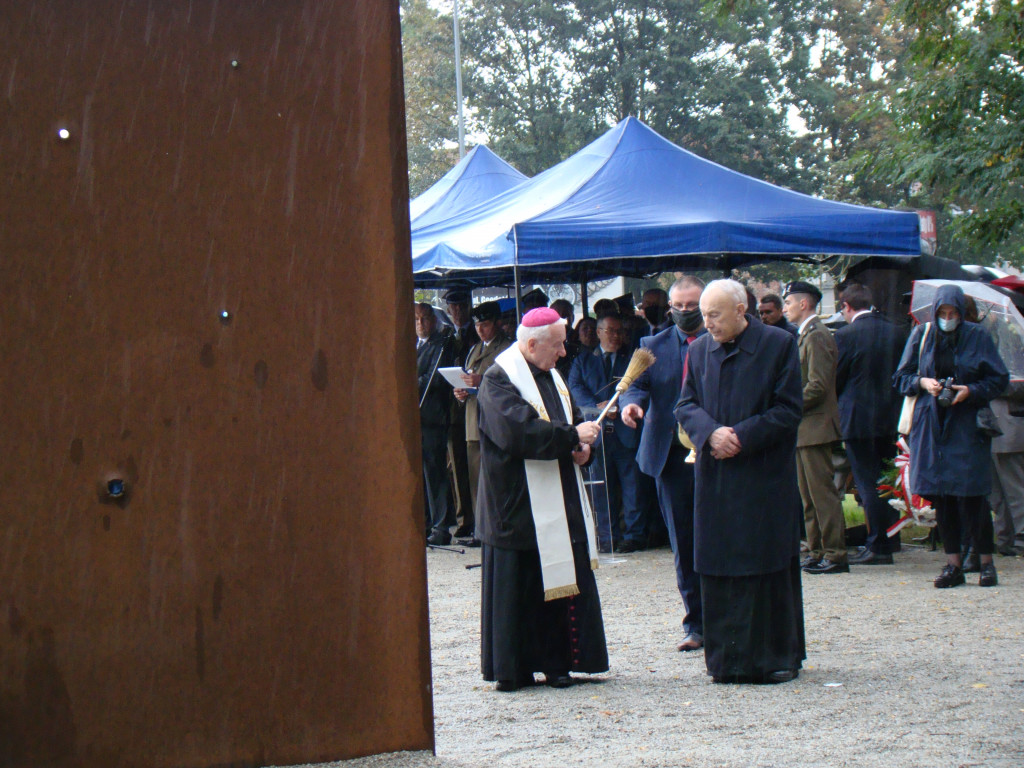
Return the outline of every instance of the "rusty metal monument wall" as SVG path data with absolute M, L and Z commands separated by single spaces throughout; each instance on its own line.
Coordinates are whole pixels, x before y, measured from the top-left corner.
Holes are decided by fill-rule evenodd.
M 414 378 L 398 0 L 0 0 L 0 701 L 0 767 L 141 768 L 297 764 L 403 749 L 431 749 L 433 742 L 417 407 Z

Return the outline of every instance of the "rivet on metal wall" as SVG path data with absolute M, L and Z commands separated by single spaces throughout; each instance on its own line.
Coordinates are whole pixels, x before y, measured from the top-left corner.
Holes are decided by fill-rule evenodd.
M 219 318 L 221 323 L 225 325 L 229 324 L 233 317 L 230 311 L 226 310 L 222 310 L 219 314 Z
M 231 60 L 231 67 L 235 69 L 239 68 L 240 64 L 239 60 L 235 59 Z
M 69 130 L 65 128 L 58 129 L 58 137 L 62 140 L 68 140 L 71 134 Z

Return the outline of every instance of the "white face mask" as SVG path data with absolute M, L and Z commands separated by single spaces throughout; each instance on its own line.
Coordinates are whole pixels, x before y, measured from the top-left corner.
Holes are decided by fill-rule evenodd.
M 944 332 L 951 332 L 956 329 L 959 324 L 960 320 L 959 318 L 939 318 L 938 323 L 940 330 Z

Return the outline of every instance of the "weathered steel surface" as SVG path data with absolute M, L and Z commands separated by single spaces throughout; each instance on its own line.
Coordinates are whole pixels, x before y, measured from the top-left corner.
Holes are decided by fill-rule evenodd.
M 235 0 L 1 0 L 0 5 L 0 512 L 0 766 L 138 767 L 290 764 L 433 746 L 418 429 L 410 307 L 406 170 L 397 1 Z

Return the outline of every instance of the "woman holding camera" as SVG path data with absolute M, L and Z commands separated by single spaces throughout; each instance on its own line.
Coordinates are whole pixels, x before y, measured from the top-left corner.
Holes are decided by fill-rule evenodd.
M 994 550 L 993 527 L 986 498 L 991 490 L 990 457 L 990 437 L 977 427 L 977 412 L 1005 390 L 1009 376 L 990 336 L 980 325 L 965 321 L 965 296 L 960 286 L 944 285 L 938 288 L 933 303 L 936 321 L 914 328 L 893 379 L 895 388 L 905 396 L 918 395 L 910 435 L 910 489 L 933 503 L 948 563 L 933 583 L 940 589 L 965 584 L 961 563 L 961 525 L 967 527 L 981 560 L 980 586 L 995 586 L 998 580 L 992 556 Z

